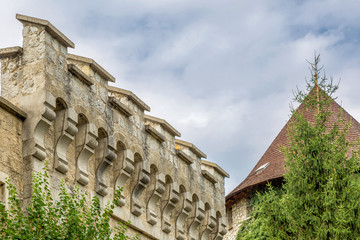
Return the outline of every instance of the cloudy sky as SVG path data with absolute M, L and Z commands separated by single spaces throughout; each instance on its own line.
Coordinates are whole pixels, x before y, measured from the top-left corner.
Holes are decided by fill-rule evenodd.
M 131 90 L 152 107 L 149 114 L 165 119 L 182 133 L 182 139 L 193 143 L 208 155 L 208 160 L 218 163 L 232 176 L 226 182 L 227 193 L 239 184 L 247 175 L 289 118 L 289 104 L 293 98 L 292 90 L 299 86 L 302 90 L 309 75 L 307 60 L 312 60 L 315 49 L 320 55 L 327 74 L 337 80 L 341 79 L 340 88 L 337 94 L 339 103 L 358 120 L 360 120 L 360 0 L 322 0 L 318 1 L 258 0 L 218 0 L 144 0 L 80 1 L 2 0 L 0 11 L 0 48 L 21 45 L 21 25 L 15 18 L 16 13 L 47 19 L 75 43 L 76 47 L 69 52 L 93 58 L 117 78 L 116 86 Z

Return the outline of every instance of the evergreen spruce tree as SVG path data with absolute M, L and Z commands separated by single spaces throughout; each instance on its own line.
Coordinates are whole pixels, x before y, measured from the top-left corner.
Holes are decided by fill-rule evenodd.
M 241 226 L 237 239 L 360 239 L 360 199 L 359 168 L 360 161 L 359 140 L 349 142 L 348 133 L 352 123 L 344 116 L 342 111 L 334 112 L 332 106 L 334 100 L 332 97 L 338 86 L 333 84 L 324 76 L 320 78 L 319 56 L 315 56 L 315 60 L 311 67 L 312 77 L 307 86 L 307 91 L 297 91 L 294 100 L 301 104 L 298 109 L 292 109 L 292 115 L 288 131 L 289 146 L 281 147 L 285 157 L 285 166 L 284 183 L 278 190 L 269 184 L 267 191 L 257 194 L 250 220 Z

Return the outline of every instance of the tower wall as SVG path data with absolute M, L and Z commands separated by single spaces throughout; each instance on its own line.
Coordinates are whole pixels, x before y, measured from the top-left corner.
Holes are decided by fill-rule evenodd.
M 48 161 L 52 191 L 56 195 L 59 191 L 61 178 L 70 189 L 76 185 L 90 196 L 98 195 L 103 206 L 114 197 L 114 192 L 117 187 L 123 187 L 123 191 L 120 206 L 114 210 L 113 221 L 130 221 L 129 234 L 139 234 L 141 239 L 221 239 L 226 232 L 225 227 L 224 177 L 229 176 L 216 164 L 203 160 L 207 156 L 191 143 L 177 139 L 181 134 L 166 121 L 146 114 L 151 108 L 129 90 L 109 86 L 109 82 L 115 82 L 115 78 L 91 58 L 68 54 L 68 48 L 73 48 L 74 44 L 48 21 L 17 14 L 17 19 L 23 23 L 23 46 L 1 49 L 1 96 L 26 113 L 26 118 L 13 117 L 11 126 L 4 125 L 1 120 L 0 130 L 14 136 L 13 141 L 6 144 L 17 144 L 14 151 L 1 144 L 0 156 L 14 153 L 19 169 L 15 170 L 19 180 L 15 180 L 16 185 L 23 194 L 26 203 L 31 196 L 31 178 L 33 173 L 41 170 Z M 14 161 L 1 156 L 0 162 L 0 172 L 12 176 L 8 169 Z M 0 109 L 0 119 L 8 119 L 8 113 Z M 1 141 L 7 141 L 2 134 Z

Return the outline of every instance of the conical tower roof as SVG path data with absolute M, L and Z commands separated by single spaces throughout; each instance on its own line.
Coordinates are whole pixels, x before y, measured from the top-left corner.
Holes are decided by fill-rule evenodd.
M 231 192 L 226 197 L 226 205 L 228 206 L 232 205 L 235 200 L 245 194 L 246 195 L 249 191 L 255 187 L 266 183 L 270 181 L 279 180 L 283 178 L 284 172 L 284 156 L 281 150 L 281 146 L 289 146 L 289 140 L 287 136 L 289 126 L 292 119 L 291 117 L 289 120 L 281 130 L 260 159 L 245 179 Z M 348 140 L 351 142 L 355 141 L 360 135 L 360 123 L 356 120 L 339 105 L 333 100 L 331 99 L 330 108 L 333 113 L 329 119 L 328 124 L 330 126 L 335 123 L 339 112 L 342 111 L 344 119 L 352 123 L 347 136 Z M 313 121 L 315 114 L 310 112 L 304 111 L 304 117 L 309 121 Z M 319 89 L 314 87 L 309 94 L 315 93 Z M 304 108 L 304 104 L 301 104 L 296 111 L 300 111 Z

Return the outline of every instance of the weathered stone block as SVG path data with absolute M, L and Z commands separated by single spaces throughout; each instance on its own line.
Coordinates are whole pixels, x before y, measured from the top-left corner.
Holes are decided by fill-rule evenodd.
M 218 165 L 201 161 L 207 156 L 192 143 L 177 139 L 181 134 L 165 120 L 144 114 L 151 108 L 129 90 L 108 86 L 108 82 L 114 82 L 115 78 L 91 58 L 68 54 L 68 47 L 74 48 L 74 44 L 48 21 L 21 15 L 16 16 L 23 24 L 23 46 L 0 50 L 2 86 L 2 94 L 9 102 L 0 97 L 0 172 L 5 173 L 23 194 L 25 203 L 29 202 L 32 192 L 31 186 L 32 174 L 43 169 L 47 160 L 50 177 L 50 187 L 55 196 L 59 193 L 61 178 L 71 190 L 77 183 L 81 192 L 87 193 L 89 197 L 98 196 L 102 206 L 113 199 L 115 190 L 119 187 L 123 188 L 119 206 L 114 211 L 112 222 L 121 221 L 130 221 L 128 234 L 140 234 L 140 239 L 159 239 L 163 240 L 184 239 L 209 239 L 213 237 L 222 238 L 224 224 L 219 220 L 220 216 L 225 216 L 224 195 L 224 178 L 229 176 Z M 4 195 L 0 190 L 0 198 Z M 216 222 L 214 217 L 216 211 Z

